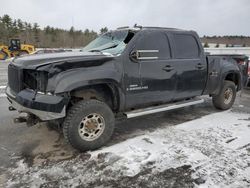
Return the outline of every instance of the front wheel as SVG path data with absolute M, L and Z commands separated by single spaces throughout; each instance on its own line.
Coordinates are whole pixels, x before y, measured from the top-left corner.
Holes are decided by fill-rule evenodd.
M 234 103 L 236 96 L 236 87 L 234 82 L 230 81 L 224 81 L 223 87 L 222 88 L 219 94 L 215 96 L 213 96 L 212 100 L 214 105 L 217 109 L 224 110 L 230 109 Z
M 112 135 L 114 128 L 114 124 L 115 120 L 114 115 L 112 111 L 109 106 L 104 103 L 97 100 L 90 100 L 84 101 L 84 100 L 77 103 L 69 109 L 68 113 L 64 121 L 63 126 L 63 131 L 65 139 L 75 148 L 81 151 L 91 150 L 96 149 L 102 146 L 109 140 Z

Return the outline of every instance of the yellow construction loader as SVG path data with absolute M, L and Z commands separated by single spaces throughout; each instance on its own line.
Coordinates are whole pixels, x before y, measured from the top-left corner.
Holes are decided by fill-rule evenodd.
M 25 44 L 21 44 L 20 39 L 11 39 L 10 41 L 10 45 L 8 46 L 4 45 L 0 45 L 0 60 L 4 60 L 8 58 L 22 55 L 29 54 L 35 51 L 35 47 L 33 45 Z

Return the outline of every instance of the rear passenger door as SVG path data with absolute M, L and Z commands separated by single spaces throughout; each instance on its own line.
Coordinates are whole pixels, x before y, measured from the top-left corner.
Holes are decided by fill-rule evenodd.
M 189 33 L 172 33 L 170 39 L 171 37 L 171 44 L 173 47 L 173 61 L 174 67 L 177 73 L 176 93 L 174 97 L 175 100 L 178 100 L 187 98 L 201 95 L 205 86 L 206 82 L 207 72 L 207 67 L 206 60 L 202 48 L 199 43 L 195 34 Z

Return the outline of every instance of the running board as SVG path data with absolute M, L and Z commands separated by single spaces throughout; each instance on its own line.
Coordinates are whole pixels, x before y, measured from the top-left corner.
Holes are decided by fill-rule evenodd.
M 125 114 L 127 118 L 132 118 L 145 115 L 161 112 L 171 110 L 180 108 L 193 105 L 199 104 L 204 102 L 204 99 L 190 99 L 192 100 L 188 100 L 174 103 L 170 104 L 168 104 L 152 107 L 141 109 L 131 111 L 123 113 Z

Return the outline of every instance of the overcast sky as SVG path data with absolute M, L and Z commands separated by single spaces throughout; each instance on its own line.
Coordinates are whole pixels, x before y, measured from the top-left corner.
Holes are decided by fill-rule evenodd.
M 87 28 L 97 31 L 106 25 L 109 29 L 114 29 L 120 26 L 131 26 L 136 23 L 145 26 L 155 26 L 172 27 L 195 30 L 201 35 L 246 35 L 250 36 L 250 0 L 70 0 L 68 1 L 60 0 L 1 0 L 0 15 L 7 14 L 14 18 L 20 18 L 24 21 L 33 23 L 36 22 L 42 27 L 49 25 L 55 27 L 69 29 L 72 25 L 77 29 L 83 30 Z

